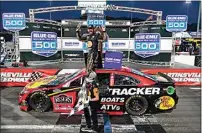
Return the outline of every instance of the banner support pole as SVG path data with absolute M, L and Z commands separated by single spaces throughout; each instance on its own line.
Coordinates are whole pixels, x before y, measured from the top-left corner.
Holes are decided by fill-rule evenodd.
M 174 67 L 175 57 L 175 37 L 174 39 L 175 32 L 172 32 L 172 46 L 171 59 L 171 64 L 169 64 L 173 67 Z
M 130 62 L 130 46 L 131 34 L 131 27 L 129 27 L 129 40 L 128 53 L 128 62 Z
M 63 29 L 61 25 L 61 35 L 60 40 L 61 38 L 60 42 L 61 40 L 61 61 L 64 62 L 63 51 L 63 36 L 62 31 Z

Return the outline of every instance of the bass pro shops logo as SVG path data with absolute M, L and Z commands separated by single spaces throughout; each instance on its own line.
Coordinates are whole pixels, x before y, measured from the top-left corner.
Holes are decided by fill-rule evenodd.
M 200 73 L 196 73 L 192 72 L 194 73 L 164 73 L 166 74 L 174 80 L 174 81 L 179 82 L 200 82 L 201 73 L 200 75 Z
M 156 88 L 155 87 L 151 88 L 128 88 L 130 89 L 124 88 L 123 89 L 117 88 L 109 89 L 109 90 L 111 93 L 111 95 L 156 95 L 160 94 L 160 88 Z
M 25 73 L 11 72 L 2 72 L 0 75 L 1 77 L 0 82 L 28 82 L 29 78 L 31 77 L 32 73 Z

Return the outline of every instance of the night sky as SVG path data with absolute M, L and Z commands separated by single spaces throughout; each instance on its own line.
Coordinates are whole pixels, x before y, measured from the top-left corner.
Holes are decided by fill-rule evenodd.
M 163 18 L 165 21 L 166 15 L 188 15 L 189 24 L 193 23 L 197 23 L 198 14 L 199 6 L 199 1 L 193 1 L 189 4 L 186 4 L 185 1 L 147 1 L 149 2 L 143 1 L 114 1 L 108 2 L 107 0 L 107 4 L 111 4 L 123 6 L 134 7 L 148 9 L 160 11 L 163 11 Z M 13 12 L 24 12 L 26 15 L 26 17 L 29 17 L 28 13 L 29 9 L 39 8 L 53 6 L 65 6 L 69 5 L 70 6 L 76 5 L 79 3 L 76 1 L 71 1 L 73 2 L 67 1 L 52 1 L 51 3 L 48 1 L 16 1 L 2 1 L 0 2 L 1 10 L 1 15 L 2 13 Z M 53 20 L 68 19 L 73 18 L 77 18 L 81 15 L 79 11 L 68 11 L 66 12 L 55 12 L 51 14 Z M 105 14 L 114 17 L 125 17 L 123 16 L 130 17 L 131 15 L 132 14 L 128 12 L 122 12 L 106 11 Z M 50 17 L 50 13 L 42 13 L 44 14 L 39 14 L 35 15 L 37 19 L 38 18 L 49 19 Z M 136 13 L 132 13 L 133 18 L 134 17 L 137 17 L 143 19 L 145 19 L 150 16 L 148 15 Z M 2 24 L 2 16 L 1 18 L 1 26 Z

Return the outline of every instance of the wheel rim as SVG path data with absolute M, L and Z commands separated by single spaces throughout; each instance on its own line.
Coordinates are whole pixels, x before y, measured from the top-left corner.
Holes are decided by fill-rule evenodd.
M 137 112 L 142 110 L 144 106 L 144 105 L 142 101 L 138 99 L 135 99 L 131 101 L 130 102 L 128 107 L 133 111 Z
M 39 94 L 37 95 L 35 95 L 32 100 L 33 100 L 33 102 L 37 109 L 42 109 L 43 107 L 43 106 L 47 104 L 47 99 L 43 96 Z

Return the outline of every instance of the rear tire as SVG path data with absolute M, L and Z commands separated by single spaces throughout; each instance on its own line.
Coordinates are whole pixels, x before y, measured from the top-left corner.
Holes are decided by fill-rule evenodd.
M 128 113 L 135 116 L 143 115 L 147 110 L 148 108 L 148 102 L 146 98 L 142 96 L 138 95 L 134 96 L 132 96 L 127 99 L 125 103 L 125 108 L 127 112 Z
M 36 111 L 37 112 L 45 112 L 49 110 L 50 110 L 50 109 L 52 105 L 52 103 L 49 97 L 43 92 L 38 91 L 40 92 L 35 92 L 30 95 L 28 102 L 31 108 L 32 109 Z

